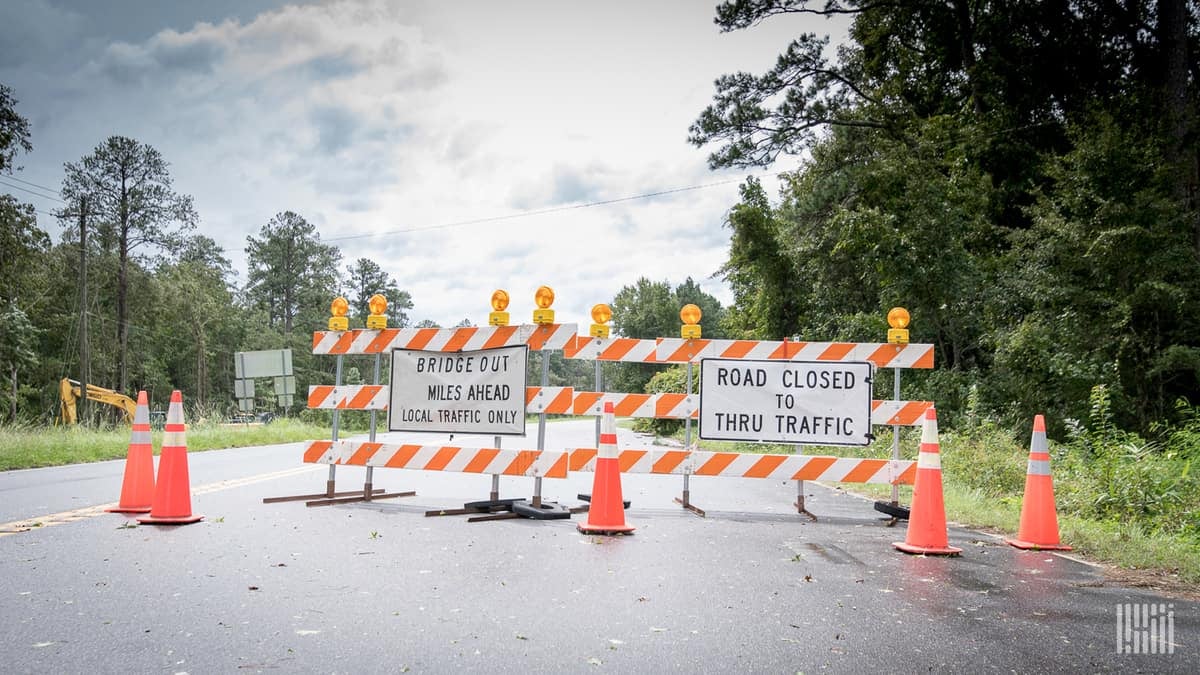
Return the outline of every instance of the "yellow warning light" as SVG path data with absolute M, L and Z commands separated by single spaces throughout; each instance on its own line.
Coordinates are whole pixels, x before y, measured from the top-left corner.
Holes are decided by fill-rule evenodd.
M 368 304 L 370 314 L 365 322 L 368 329 L 385 329 L 387 326 L 387 320 L 386 313 L 388 304 L 386 297 L 381 294 L 375 294 L 369 299 Z
M 489 315 L 488 323 L 492 326 L 509 326 L 510 316 L 506 310 L 510 301 L 509 294 L 504 290 L 498 289 L 493 292 L 491 299 L 491 305 L 493 310 Z
M 494 311 L 499 312 L 505 312 L 510 302 L 509 294 L 504 290 L 498 289 L 491 295 L 491 305 Z
M 681 308 L 679 315 L 684 324 L 681 328 L 681 337 L 685 339 L 699 339 L 702 334 L 702 329 L 699 323 L 702 317 L 702 310 L 696 305 L 690 303 Z
M 554 310 L 550 308 L 555 299 L 554 291 L 549 287 L 544 285 L 538 287 L 535 293 L 535 302 L 538 307 L 533 314 L 533 323 L 540 325 L 546 325 L 555 323 L 555 315 Z
M 331 317 L 328 323 L 329 330 L 334 331 L 343 331 L 348 330 L 348 319 L 346 315 L 349 309 L 349 302 L 343 297 L 339 296 L 332 301 L 330 307 Z
M 902 307 L 894 307 L 887 313 L 887 320 L 890 327 L 887 334 L 889 344 L 907 344 L 909 341 L 909 332 L 907 328 L 910 322 L 910 316 L 908 311 Z
M 593 306 L 591 310 L 591 315 L 594 322 L 591 326 L 590 334 L 592 337 L 605 338 L 610 337 L 610 327 L 606 324 L 612 319 L 612 311 L 608 304 L 600 303 Z

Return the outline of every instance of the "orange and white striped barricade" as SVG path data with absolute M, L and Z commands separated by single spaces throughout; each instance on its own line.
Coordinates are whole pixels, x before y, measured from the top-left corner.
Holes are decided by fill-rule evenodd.
M 334 384 L 310 387 L 308 408 L 334 410 L 333 442 L 337 442 L 337 413 L 343 409 L 376 411 L 387 410 L 388 387 L 378 384 L 346 389 L 341 383 L 342 358 L 349 355 L 379 355 L 397 349 L 452 352 L 524 345 L 533 350 L 561 350 L 574 338 L 578 327 L 574 324 L 553 324 L 541 325 L 524 324 L 512 326 L 492 326 L 449 328 L 393 328 L 314 331 L 312 345 L 314 355 L 333 355 L 337 357 L 337 373 Z M 265 503 L 319 498 L 331 499 L 356 493 L 334 493 L 335 464 L 331 463 L 325 493 L 263 499 Z M 364 493 L 363 500 L 388 496 L 408 496 L 415 493 L 380 494 L 382 489 Z M 328 503 L 340 503 L 354 499 L 344 499 Z
M 829 342 L 726 340 L 664 338 L 658 341 L 655 363 L 678 363 L 697 362 L 705 358 L 806 361 L 848 361 L 869 362 L 878 367 L 930 369 L 934 364 L 934 346 L 929 344 L 855 343 Z
M 407 469 L 422 471 L 439 471 L 510 476 L 567 478 L 568 455 L 565 451 L 512 450 L 441 445 L 402 444 L 358 441 L 314 441 L 309 443 L 304 454 L 304 462 L 325 464 Z M 520 500 L 493 500 L 494 504 L 482 504 L 473 509 L 469 503 L 461 510 L 438 510 L 427 512 L 426 515 L 450 515 L 456 513 L 482 513 L 502 508 Z
M 561 350 L 574 338 L 577 328 L 576 324 L 550 324 L 542 325 L 488 326 L 444 329 L 436 328 L 357 329 L 346 331 L 316 331 L 313 336 L 313 355 L 356 355 L 385 353 L 397 349 L 450 352 L 479 350 L 501 347 L 526 345 L 533 350 Z
M 842 458 L 827 456 L 760 454 L 687 450 L 623 449 L 618 452 L 618 463 L 621 473 L 631 473 L 748 478 L 763 478 L 781 480 L 817 480 L 837 482 L 888 484 L 913 484 L 916 472 L 916 462 L 909 460 Z M 570 471 L 595 471 L 596 448 L 575 448 L 570 453 L 568 467 Z M 692 507 L 702 517 L 705 511 Z
M 567 358 L 603 361 L 624 362 L 656 363 L 659 339 L 643 339 L 618 337 L 604 338 L 580 335 L 576 335 L 573 340 L 569 340 L 563 348 L 563 355 Z
M 699 419 L 699 396 L 678 393 L 640 394 L 577 391 L 569 387 L 546 387 L 528 386 L 526 390 L 526 411 L 532 414 L 542 413 L 583 416 L 601 416 L 604 403 L 612 402 L 618 417 L 669 419 Z M 308 408 L 315 409 L 387 410 L 389 395 L 388 385 L 316 385 L 309 388 Z M 933 407 L 933 402 L 923 401 L 872 400 L 872 425 L 920 426 L 926 409 Z

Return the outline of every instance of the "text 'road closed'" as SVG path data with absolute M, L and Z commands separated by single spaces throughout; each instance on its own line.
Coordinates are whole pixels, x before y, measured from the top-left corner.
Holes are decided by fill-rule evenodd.
M 753 361 L 722 359 L 704 359 L 701 363 L 700 438 L 719 440 L 737 440 L 819 445 L 867 445 L 870 440 L 870 419 L 872 395 L 872 364 L 862 362 L 837 362 Z

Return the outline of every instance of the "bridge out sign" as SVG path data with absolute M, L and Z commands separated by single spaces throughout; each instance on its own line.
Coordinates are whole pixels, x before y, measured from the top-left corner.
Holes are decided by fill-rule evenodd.
M 774 442 L 807 445 L 832 445 L 865 446 L 871 441 L 872 363 L 866 362 L 822 361 L 818 362 L 702 359 L 701 366 L 699 435 L 702 439 Z
M 519 346 L 456 352 L 441 352 L 397 349 L 392 352 L 388 425 L 389 431 L 418 431 L 499 435 L 523 435 L 525 431 L 525 389 L 528 346 Z

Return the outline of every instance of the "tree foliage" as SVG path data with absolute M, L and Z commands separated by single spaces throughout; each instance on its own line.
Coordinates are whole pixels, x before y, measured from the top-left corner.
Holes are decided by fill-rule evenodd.
M 270 327 L 277 327 L 286 335 L 291 335 L 300 315 L 306 312 L 311 313 L 311 324 L 320 325 L 331 300 L 336 297 L 339 284 L 338 266 L 342 255 L 336 247 L 321 243 L 316 227 L 295 212 L 285 211 L 276 215 L 260 230 L 260 239 L 248 236 L 246 249 L 248 272 L 246 295 L 253 306 L 266 312 Z
M 119 389 L 124 390 L 128 385 L 131 262 L 138 258 L 140 249 L 147 247 L 160 254 L 173 251 L 187 232 L 195 228 L 198 218 L 190 196 L 174 192 L 167 163 L 156 149 L 128 137 L 112 136 L 77 163 L 68 163 L 61 193 L 68 206 L 59 216 L 69 225 L 81 222 L 87 227 L 95 227 L 95 239 L 102 253 L 116 256 L 115 341 L 119 358 L 117 380 Z
M 406 291 L 400 290 L 394 279 L 380 267 L 378 263 L 366 258 L 360 258 L 346 268 L 347 298 L 352 308 L 351 316 L 358 320 L 360 325 L 364 325 L 370 313 L 369 300 L 374 294 L 381 294 L 388 300 L 387 308 L 388 326 L 398 328 L 408 327 L 409 321 L 408 311 L 413 308 L 412 296 Z
M 1172 415 L 1177 397 L 1195 402 L 1200 391 L 1200 334 L 1189 320 L 1200 301 L 1197 119 L 1200 35 L 1195 4 L 1177 0 L 1126 3 L 876 2 L 870 0 L 733 0 L 717 7 L 716 22 L 724 31 L 749 29 L 780 14 L 849 15 L 851 40 L 833 52 L 819 35 L 798 35 L 766 74 L 737 73 L 718 78 L 713 102 L 691 126 L 692 143 L 715 146 L 708 159 L 713 167 L 765 166 L 781 155 L 802 155 L 803 167 L 785 178 L 776 204 L 750 180 L 726 221 L 732 232 L 729 259 L 721 271 L 735 294 L 726 325 L 747 338 L 798 334 L 808 339 L 879 340 L 887 308 L 904 304 L 913 314 L 913 339 L 935 343 L 939 369 L 924 378 L 922 396 L 934 398 L 950 420 L 973 388 L 979 403 L 1014 421 L 1045 411 L 1060 432 L 1066 419 L 1085 419 L 1091 387 L 1108 384 L 1122 423 L 1143 429 Z
M 16 105 L 18 101 L 14 98 L 12 90 L 7 86 L 0 83 L 0 173 L 11 174 L 15 168 L 14 162 L 18 152 L 30 152 L 32 148 L 28 121 L 16 111 Z

